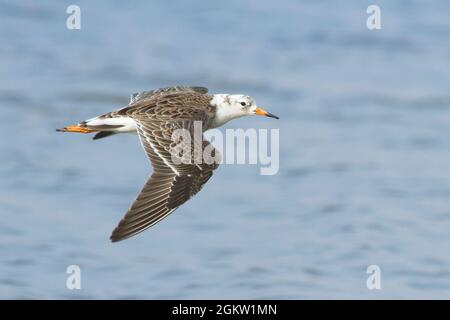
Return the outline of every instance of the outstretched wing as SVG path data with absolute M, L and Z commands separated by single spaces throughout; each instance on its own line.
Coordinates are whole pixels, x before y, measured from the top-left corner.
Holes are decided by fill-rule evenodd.
M 201 138 L 200 140 L 192 138 L 189 147 L 191 151 L 192 161 L 191 163 L 173 161 L 170 148 L 173 147 L 172 134 L 175 129 L 186 129 L 194 137 L 193 120 L 188 120 L 168 122 L 150 121 L 135 119 L 137 124 L 137 130 L 143 147 L 153 167 L 153 173 L 128 211 L 113 232 L 110 239 L 114 242 L 123 240 L 145 230 L 160 221 L 196 194 L 211 177 L 214 169 L 218 167 L 218 161 L 210 164 L 195 162 L 194 150 L 212 150 L 211 155 L 218 160 L 219 155 L 209 142 Z
M 206 101 L 207 105 L 212 97 L 207 95 L 208 89 L 203 87 L 176 86 L 174 87 L 170 87 L 149 91 L 143 91 L 132 94 L 128 105 L 115 111 L 109 112 L 96 118 L 103 119 L 127 117 L 135 118 L 136 114 L 141 114 L 158 107 L 169 108 L 172 106 L 176 105 L 176 111 L 181 106 L 182 108 L 184 103 L 195 105 L 199 103 L 204 104 Z

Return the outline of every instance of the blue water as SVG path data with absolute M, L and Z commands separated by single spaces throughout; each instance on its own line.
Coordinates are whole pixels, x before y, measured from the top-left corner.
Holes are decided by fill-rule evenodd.
M 0 1 L 0 151 L 0 298 L 146 298 L 273 298 L 298 299 L 321 298 L 450 298 L 450 49 L 449 1 L 375 1 L 381 8 L 382 30 L 370 31 L 366 28 L 366 8 L 374 1 L 235 1 L 137 2 L 75 1 L 81 8 L 81 30 L 66 29 L 66 8 L 74 1 Z M 136 237 L 120 243 L 110 244 L 108 237 L 151 172 L 136 136 L 126 135 L 93 142 L 88 136 L 56 134 L 53 129 L 125 106 L 132 92 L 178 84 L 204 85 L 212 92 L 249 93 L 258 103 L 279 116 L 281 120 L 246 117 L 229 123 L 226 128 L 280 128 L 280 172 L 273 176 L 260 176 L 258 166 L 224 165 L 197 196 L 159 224 Z M 82 290 L 66 290 L 66 267 L 75 264 L 82 268 Z M 381 268 L 381 290 L 366 289 L 366 268 L 374 263 Z

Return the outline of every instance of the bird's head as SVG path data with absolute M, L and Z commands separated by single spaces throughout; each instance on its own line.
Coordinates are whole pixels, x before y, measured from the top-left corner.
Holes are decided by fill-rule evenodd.
M 216 106 L 216 119 L 217 127 L 231 120 L 242 116 L 251 115 L 259 115 L 279 119 L 278 117 L 268 112 L 257 106 L 253 99 L 250 96 L 237 94 L 233 95 L 227 94 L 215 94 L 211 101 L 211 105 Z

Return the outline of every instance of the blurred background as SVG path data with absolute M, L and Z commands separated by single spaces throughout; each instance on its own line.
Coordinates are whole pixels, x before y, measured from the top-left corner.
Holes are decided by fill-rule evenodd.
M 298 299 L 321 298 L 450 298 L 450 82 L 449 1 L 375 1 L 381 7 L 381 30 L 366 29 L 367 9 L 374 1 L 210 1 L 168 2 L 138 1 L 118 3 L 103 1 L 1 1 L 0 6 L 0 133 L 0 298 L 137 298 L 141 299 L 252 298 Z M 127 135 L 96 141 L 85 135 L 57 134 L 54 129 L 125 106 L 132 92 L 177 84 L 206 86 L 214 93 L 245 93 L 282 119 L 242 118 L 227 124 L 226 128 L 280 128 L 280 171 L 275 176 L 261 176 L 256 165 L 222 165 L 202 192 L 162 222 L 137 237 L 111 245 L 109 235 L 152 171 L 136 137 Z M 82 290 L 66 290 L 66 267 L 75 264 L 82 268 Z M 81 7 L 81 30 L 66 29 L 67 7 L 73 3 Z M 381 290 L 366 289 L 367 268 L 374 263 L 381 268 Z

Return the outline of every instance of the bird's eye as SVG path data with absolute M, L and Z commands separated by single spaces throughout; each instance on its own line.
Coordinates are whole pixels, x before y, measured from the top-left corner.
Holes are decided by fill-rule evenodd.
M 242 106 L 246 106 L 246 102 L 242 102 L 240 103 Z

